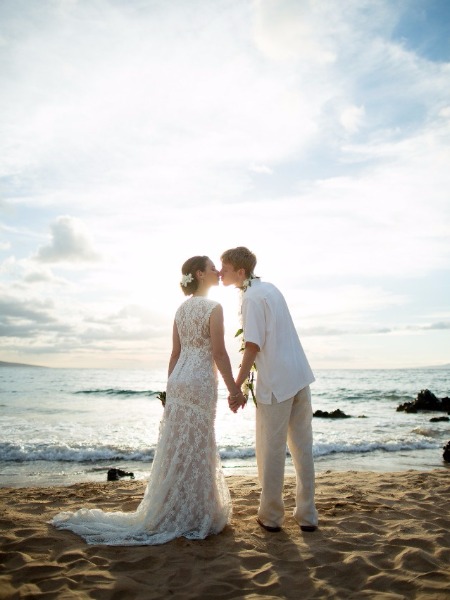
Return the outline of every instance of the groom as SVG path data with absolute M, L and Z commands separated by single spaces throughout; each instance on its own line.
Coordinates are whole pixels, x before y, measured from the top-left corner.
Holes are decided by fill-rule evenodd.
M 312 450 L 312 410 L 309 384 L 315 380 L 303 350 L 284 297 L 274 285 L 262 281 L 254 275 L 256 256 L 244 246 L 225 251 L 221 256 L 222 268 L 220 274 L 224 286 L 234 285 L 243 291 L 241 312 L 245 348 L 236 383 L 240 388 L 247 378 L 254 362 L 257 368 L 256 401 L 256 455 L 259 479 L 262 488 L 257 520 L 260 526 L 271 532 L 280 531 L 284 520 L 284 504 L 282 496 L 287 442 L 295 468 L 297 484 L 294 516 L 302 531 L 316 531 L 318 520 L 314 499 L 315 478 Z M 234 413 L 244 404 L 239 397 L 229 397 L 229 406 Z

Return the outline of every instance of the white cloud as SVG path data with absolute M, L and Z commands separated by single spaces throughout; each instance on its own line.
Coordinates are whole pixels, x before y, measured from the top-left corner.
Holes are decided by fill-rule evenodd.
M 94 249 L 89 235 L 87 229 L 81 220 L 70 216 L 61 216 L 51 225 L 52 239 L 49 245 L 40 247 L 36 256 L 36 260 L 46 263 L 71 262 L 90 262 L 99 260 L 100 256 Z
M 276 61 L 297 60 L 311 63 L 315 66 L 317 65 L 333 63 L 336 59 L 335 45 L 331 36 L 325 36 L 317 35 L 318 31 L 322 33 L 325 28 L 329 31 L 336 27 L 339 13 L 334 11 L 329 11 L 326 24 L 322 21 L 320 4 L 306 0 L 302 2 L 279 2 L 275 0 L 259 1 L 255 2 L 254 34 L 257 47 L 267 56 Z
M 25 265 L 25 272 L 23 278 L 23 282 L 26 284 L 53 285 L 64 286 L 69 284 L 64 280 L 55 276 L 50 269 L 40 267 L 36 268 L 35 266 Z
M 356 106 L 349 106 L 343 110 L 340 116 L 340 121 L 345 130 L 351 133 L 355 133 L 359 130 L 364 119 L 365 114 L 365 110 L 363 106 L 358 107 Z
M 255 164 L 250 167 L 250 170 L 256 173 L 265 174 L 269 175 L 273 174 L 273 170 L 267 166 L 265 165 Z
M 450 329 L 450 322 L 438 322 L 434 323 L 429 324 L 431 325 L 423 326 L 422 329 L 428 330 L 426 329 L 437 330 L 445 330 Z
M 314 117 L 318 110 L 316 101 L 297 89 L 297 85 L 252 54 L 252 41 L 249 36 L 250 16 L 246 7 L 237 3 L 228 7 L 228 19 L 224 21 L 218 12 L 201 3 L 192 9 L 178 3 L 176 9 L 161 10 L 161 6 L 146 7 L 144 18 L 140 12 L 97 2 L 61 7 L 60 12 L 33 11 L 17 38 L 12 38 L 8 47 L 11 67 L 6 78 L 2 104 L 6 134 L 0 142 L 4 173 L 28 172 L 32 179 L 39 177 L 41 202 L 48 202 L 55 187 L 64 187 L 64 193 L 54 195 L 56 203 L 75 189 L 85 188 L 85 193 L 78 195 L 79 206 L 115 201 L 122 205 L 127 203 L 126 188 L 138 204 L 144 200 L 187 202 L 191 197 L 205 196 L 220 176 L 222 193 L 245 186 L 245 177 L 234 170 L 239 163 L 280 161 L 291 152 L 303 148 L 316 131 Z M 90 185 L 96 185 L 100 194 L 89 194 Z M 121 189 L 118 194 L 107 195 L 118 185 Z

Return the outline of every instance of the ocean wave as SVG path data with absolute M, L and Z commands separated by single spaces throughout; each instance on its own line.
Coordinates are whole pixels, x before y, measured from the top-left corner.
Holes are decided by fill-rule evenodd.
M 255 457 L 255 447 L 228 447 L 226 448 L 219 448 L 219 455 L 222 460 L 241 459 L 247 459 Z
M 396 390 L 371 389 L 359 390 L 348 388 L 340 388 L 333 391 L 327 390 L 320 392 L 315 392 L 314 396 L 316 403 L 318 399 L 331 400 L 335 403 L 338 402 L 347 402 L 351 403 L 362 402 L 376 402 L 378 401 L 395 402 L 399 403 L 409 401 L 413 401 L 415 396 L 408 393 Z
M 400 402 L 413 401 L 414 397 L 410 394 L 403 393 L 397 392 L 385 392 L 380 395 L 380 399 L 391 401 Z
M 380 441 L 368 442 L 363 442 L 352 444 L 320 444 L 314 445 L 313 451 L 314 457 L 325 456 L 341 453 L 346 454 L 350 453 L 355 454 L 365 454 L 381 450 L 392 453 L 397 452 L 439 448 L 442 444 L 438 442 L 424 440 L 408 441 L 403 441 L 381 442 Z
M 420 435 L 428 437 L 433 437 L 438 438 L 442 436 L 442 432 L 441 430 L 429 427 L 417 427 L 412 430 L 412 432 L 418 435 Z
M 125 461 L 152 462 L 155 454 L 155 448 L 140 449 L 109 445 L 93 447 L 78 445 L 31 443 L 27 444 L 1 443 L 0 448 L 0 461 L 9 462 L 45 461 L 52 462 L 92 462 L 121 460 Z M 335 454 L 365 454 L 378 451 L 394 452 L 441 448 L 442 442 L 428 440 L 415 441 L 371 442 L 361 442 L 353 444 L 345 443 L 327 444 L 323 443 L 315 444 L 313 448 L 314 457 L 322 457 Z M 251 459 L 255 457 L 255 450 L 253 446 L 238 447 L 228 446 L 219 448 L 219 454 L 222 460 Z
M 139 391 L 126 389 L 107 388 L 105 389 L 95 389 L 81 390 L 74 392 L 75 394 L 94 395 L 106 395 L 129 396 L 153 396 L 159 393 L 158 391 L 148 390 Z
M 153 460 L 155 449 L 151 448 L 142 451 L 137 449 L 108 445 L 96 447 L 88 447 L 80 445 L 30 443 L 26 444 L 2 443 L 0 446 L 0 460 L 7 462 L 43 461 L 54 462 L 87 462 L 121 460 L 129 460 L 141 462 L 148 462 Z

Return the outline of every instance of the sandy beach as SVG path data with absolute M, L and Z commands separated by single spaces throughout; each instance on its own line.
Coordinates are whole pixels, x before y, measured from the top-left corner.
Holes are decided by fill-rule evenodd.
M 344 472 L 328 471 L 317 474 L 317 504 L 320 516 L 320 527 L 315 533 L 302 533 L 292 517 L 294 478 L 287 478 L 285 488 L 287 515 L 282 533 L 267 533 L 256 524 L 255 517 L 260 488 L 255 477 L 239 476 L 226 477 L 232 493 L 234 512 L 232 521 L 221 534 L 195 543 L 182 538 L 162 546 L 146 547 L 119 547 L 89 546 L 73 533 L 55 530 L 47 521 L 60 510 L 96 506 L 108 510 L 134 510 L 139 503 L 145 486 L 143 481 L 76 484 L 68 487 L 1 488 L 0 599 L 42 598 L 47 599 L 150 599 L 159 598 L 190 599 L 281 598 L 292 599 L 325 598 L 340 599 L 381 598 L 386 600 L 417 598 L 448 599 L 450 586 L 450 502 L 449 469 L 439 469 L 426 472 L 413 471 L 383 473 L 350 471 Z

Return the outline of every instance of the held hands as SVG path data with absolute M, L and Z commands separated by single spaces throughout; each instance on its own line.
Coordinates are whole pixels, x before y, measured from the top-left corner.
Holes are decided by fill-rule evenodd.
M 242 392 L 243 391 L 239 391 L 237 394 L 228 396 L 228 401 L 230 410 L 235 413 L 238 411 L 239 407 L 244 407 L 247 402 L 247 398 L 246 397 Z

